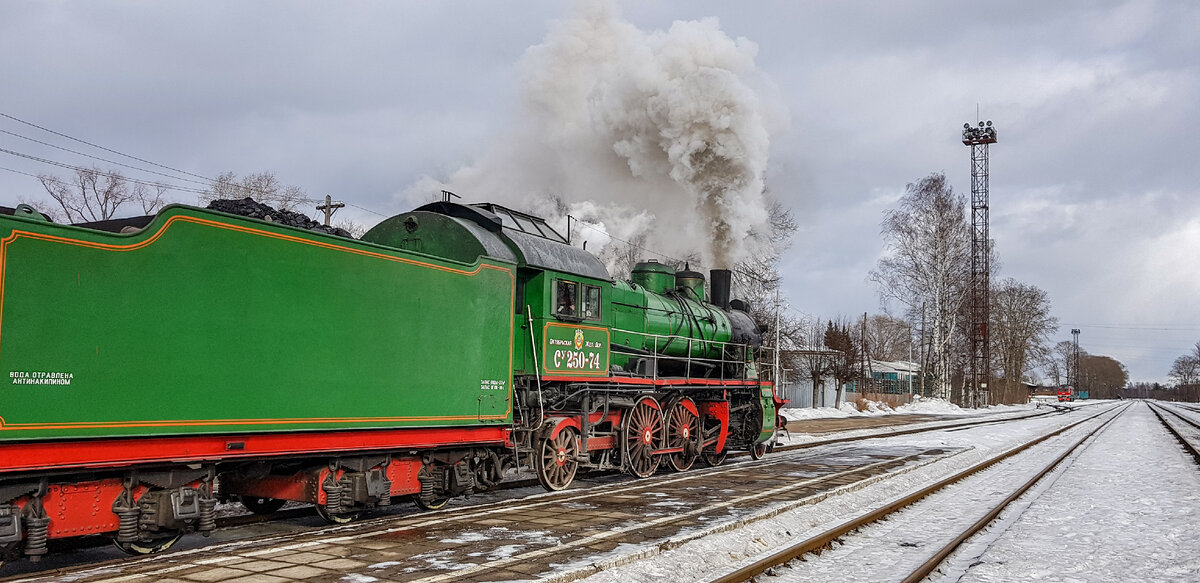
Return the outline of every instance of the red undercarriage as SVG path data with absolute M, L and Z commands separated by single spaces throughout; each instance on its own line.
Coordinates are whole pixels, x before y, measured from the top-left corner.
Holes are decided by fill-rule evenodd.
M 78 467 L 100 468 L 164 462 L 196 462 L 323 453 L 354 452 L 489 443 L 510 444 L 510 428 L 505 425 L 473 428 L 434 428 L 294 433 L 218 435 L 90 440 L 65 442 L 20 443 L 0 445 L 0 472 L 51 470 Z
M 240 434 L 101 439 L 0 444 L 0 474 L 35 476 L 74 468 L 90 470 L 194 466 L 234 460 L 274 460 L 291 457 L 334 457 L 342 454 L 369 455 L 373 452 L 391 452 L 387 465 L 374 468 L 386 472 L 391 497 L 421 493 L 418 474 L 423 466 L 419 451 L 458 446 L 512 447 L 512 429 L 508 426 L 490 426 L 288 433 Z M 49 521 L 47 538 L 61 538 L 116 531 L 120 525 L 113 502 L 126 493 L 124 476 L 48 485 L 40 500 Z M 239 481 L 224 492 L 249 496 L 325 504 L 328 498 L 321 484 L 342 479 L 343 469 L 311 468 L 292 475 L 267 475 Z M 664 386 L 701 385 L 712 387 L 757 386 L 758 381 L 569 377 L 543 377 L 544 381 Z M 706 451 L 723 451 L 728 434 L 729 405 L 728 401 L 702 402 L 687 405 L 692 414 L 721 422 L 719 437 L 704 444 Z M 554 434 L 569 426 L 580 432 L 582 419 L 578 414 L 552 414 Z M 587 439 L 586 450 L 612 449 L 618 444 L 613 437 Z M 590 416 L 589 424 L 621 424 L 620 414 L 613 412 L 602 420 L 600 412 Z M 130 492 L 135 502 L 150 490 L 139 483 Z M 22 510 L 33 500 L 26 494 L 9 503 Z M 186 486 L 198 490 L 207 486 L 197 479 Z M 670 453 L 677 450 L 657 450 L 655 454 Z M 395 456 L 398 451 L 413 452 Z
M 66 442 L 0 444 L 0 472 L 32 472 L 70 468 L 107 468 L 162 464 L 209 463 L 220 460 L 369 453 L 373 451 L 417 450 L 451 446 L 511 446 L 511 430 L 508 426 L 471 428 L 435 428 L 308 433 L 112 439 Z M 120 522 L 112 509 L 114 501 L 124 493 L 123 478 L 110 478 L 66 484 L 50 484 L 40 500 L 49 520 L 48 538 L 60 538 L 116 531 Z M 238 484 L 238 492 L 243 495 L 325 504 L 327 495 L 320 486 L 329 477 L 330 469 L 324 469 L 287 476 L 268 475 Z M 420 456 L 394 457 L 384 470 L 391 484 L 390 495 L 397 496 L 419 493 L 422 487 L 416 476 L 421 466 Z M 149 490 L 140 484 L 131 491 L 135 501 Z M 12 502 L 18 508 L 23 508 L 31 501 L 28 495 Z M 339 468 L 333 476 L 335 481 L 344 473 Z M 197 489 L 201 484 L 197 481 L 188 485 Z

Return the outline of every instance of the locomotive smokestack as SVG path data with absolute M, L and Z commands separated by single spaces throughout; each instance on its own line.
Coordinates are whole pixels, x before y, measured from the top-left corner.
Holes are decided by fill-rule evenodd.
M 727 311 L 730 307 L 731 281 L 731 271 L 726 269 L 711 269 L 710 273 L 711 297 L 711 303 Z

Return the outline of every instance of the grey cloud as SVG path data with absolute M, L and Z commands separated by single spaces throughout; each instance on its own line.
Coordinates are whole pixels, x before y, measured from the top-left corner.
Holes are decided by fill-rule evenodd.
M 992 228 L 1004 265 L 1002 273 L 1047 289 L 1065 330 L 1083 324 L 1085 348 L 1125 361 L 1135 379 L 1163 380 L 1171 360 L 1200 338 L 1200 311 L 1191 307 L 1200 278 L 1174 266 L 1200 243 L 1192 217 L 1200 216 L 1200 131 L 1200 7 L 1188 0 L 1083 2 L 879 2 L 625 2 L 624 17 L 643 30 L 668 29 L 673 21 L 717 16 L 724 33 L 757 44 L 755 63 L 786 107 L 791 123 L 772 137 L 766 185 L 796 211 L 802 227 L 788 259 L 785 285 L 793 306 L 818 316 L 877 310 L 877 295 L 865 277 L 882 247 L 878 225 L 885 196 L 931 172 L 944 170 L 957 191 L 970 189 L 968 150 L 957 141 L 961 123 L 974 120 L 976 108 L 998 125 L 1001 140 L 992 150 Z M 0 3 L 0 54 L 5 54 L 0 110 L 91 141 L 200 174 L 270 170 L 316 195 L 331 194 L 380 212 L 400 211 L 394 198 L 426 175 L 442 178 L 488 151 L 518 108 L 519 62 L 528 47 L 543 42 L 550 20 L 568 17 L 570 6 L 547 2 L 361 3 Z M 40 194 L 41 186 L 28 176 L 0 171 L 1 204 Z M 87 166 L 97 163 L 0 134 L 0 147 Z M 2 155 L 0 166 L 36 174 L 57 169 Z M 0 129 L 51 138 L 2 119 Z

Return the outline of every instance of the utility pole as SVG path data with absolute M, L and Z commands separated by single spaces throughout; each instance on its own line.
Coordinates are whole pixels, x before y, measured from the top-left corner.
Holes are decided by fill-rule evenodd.
M 1073 338 L 1071 361 L 1068 367 L 1067 384 L 1071 387 L 1073 392 L 1077 392 L 1080 390 L 1078 386 L 1079 382 L 1079 341 L 1080 329 L 1072 329 L 1071 331 Z
M 926 307 L 923 301 L 922 306 L 921 336 L 920 355 L 920 390 L 923 397 L 926 395 L 925 380 L 926 376 L 925 372 L 925 368 L 928 364 L 928 355 L 926 347 Z
M 912 360 L 913 358 L 913 332 L 911 325 L 909 326 L 908 351 L 908 360 L 909 358 L 908 366 L 909 370 L 908 379 L 908 392 L 911 396 L 913 392 L 913 383 L 912 381 L 913 369 L 912 365 L 914 364 Z
M 867 365 L 867 373 L 871 381 L 872 391 L 879 394 L 879 387 L 874 378 L 873 363 L 873 357 L 868 348 L 868 343 L 866 334 L 867 320 L 867 312 L 864 312 L 863 317 L 863 348 L 867 358 L 866 367 Z
M 978 128 L 966 122 L 962 133 L 962 143 L 972 148 L 972 246 L 971 285 L 971 346 L 970 373 L 964 387 L 963 401 L 965 406 L 974 408 L 990 405 L 990 394 L 987 386 L 990 376 L 990 357 L 988 328 L 990 313 L 989 169 L 988 145 L 997 142 L 997 132 L 990 121 L 978 121 Z
M 325 216 L 324 223 L 325 226 L 330 226 L 331 218 L 333 214 L 336 210 L 345 206 L 344 202 L 338 202 L 334 203 L 328 194 L 325 198 L 325 204 L 317 206 L 315 210 L 323 211 Z
M 862 387 L 859 394 L 865 399 L 867 391 L 866 369 L 867 365 L 866 338 L 866 312 L 864 312 L 863 321 L 860 331 L 860 377 L 862 380 Z
M 781 385 L 779 381 L 781 346 L 780 347 L 781 335 L 779 326 L 780 318 L 780 311 L 779 288 L 776 286 L 775 295 L 775 335 L 773 380 L 775 383 L 777 390 L 781 390 Z

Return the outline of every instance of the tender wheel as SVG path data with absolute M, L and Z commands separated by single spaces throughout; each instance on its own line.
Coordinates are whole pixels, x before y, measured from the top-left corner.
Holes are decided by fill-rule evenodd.
M 253 513 L 262 515 L 271 514 L 278 511 L 286 502 L 285 500 L 265 497 L 243 496 L 238 497 L 245 508 Z
M 676 401 L 671 405 L 667 423 L 667 448 L 683 448 L 682 452 L 670 454 L 667 458 L 668 464 L 677 471 L 685 471 L 691 468 L 698 456 L 696 442 L 699 435 L 699 419 L 695 412 L 696 407 L 693 401 L 687 398 L 683 398 Z
M 362 515 L 362 511 L 352 511 L 335 513 L 330 513 L 324 505 L 316 505 L 315 507 L 318 515 L 328 523 L 333 524 L 346 524 L 358 519 Z
M 642 397 L 627 414 L 622 434 L 622 450 L 625 467 L 632 475 L 642 478 L 648 477 L 656 471 L 660 462 L 660 456 L 651 453 L 659 448 L 662 439 L 663 419 L 660 406 L 652 397 Z
M 749 452 L 752 459 L 757 460 L 762 459 L 765 455 L 767 451 L 768 447 L 767 442 L 755 444 L 749 448 Z
M 439 510 L 445 507 L 449 503 L 449 498 L 437 498 L 427 501 L 423 500 L 419 495 L 414 495 L 413 498 L 414 503 L 421 509 L 428 511 Z
M 702 453 L 702 458 L 707 465 L 714 467 L 721 465 L 726 459 L 728 455 L 728 448 L 727 448 L 718 453 L 708 452 Z
M 546 438 L 540 439 L 535 458 L 535 468 L 539 482 L 546 489 L 550 491 L 557 491 L 567 488 L 571 483 L 577 472 L 578 466 L 578 443 L 576 431 L 569 426 L 561 430 L 554 439 Z
M 183 535 L 179 533 L 154 538 L 148 541 L 122 542 L 113 541 L 115 546 L 127 554 L 137 556 L 158 553 L 168 549 L 176 543 Z

